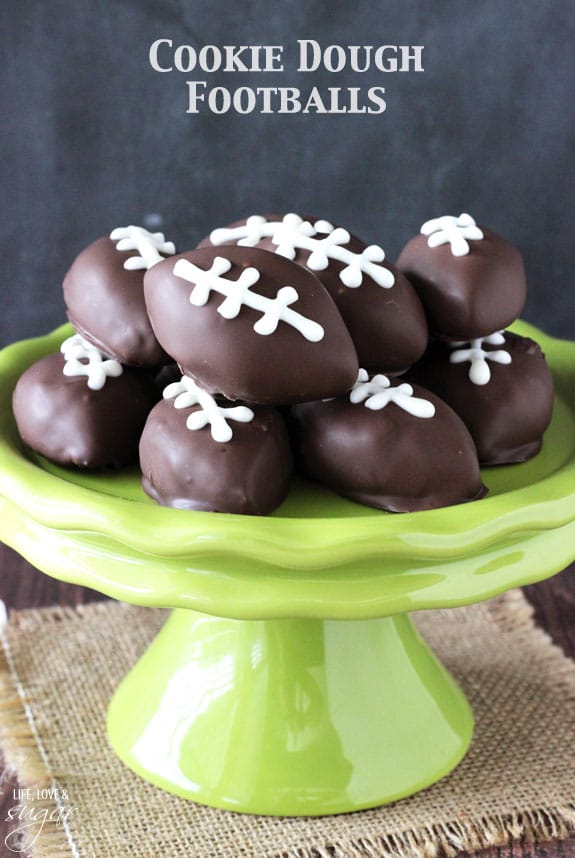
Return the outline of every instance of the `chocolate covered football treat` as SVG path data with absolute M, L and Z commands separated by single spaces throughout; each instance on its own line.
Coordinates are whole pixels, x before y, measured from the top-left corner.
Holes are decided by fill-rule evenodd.
M 462 214 L 458 217 L 444 216 L 428 221 L 421 226 L 421 234 L 411 239 L 400 253 L 397 265 L 414 285 L 425 308 L 432 332 L 450 339 L 473 339 L 486 336 L 511 324 L 520 314 L 525 304 L 526 292 L 525 272 L 521 255 L 509 242 L 484 227 L 479 228 L 468 214 Z
M 165 389 L 164 398 L 150 413 L 140 443 L 140 459 L 144 490 L 160 504 L 176 508 L 255 515 L 264 515 L 273 511 L 287 495 L 292 471 L 292 455 L 286 427 L 280 413 L 269 407 L 238 405 L 212 396 L 198 387 L 192 379 L 185 376 Z
M 75 329 L 99 349 L 124 364 L 143 367 L 151 367 L 166 363 L 170 360 L 157 341 L 148 318 L 143 291 L 143 276 L 146 270 L 175 252 L 174 244 L 165 241 L 162 233 L 150 233 L 140 227 L 131 226 L 114 230 L 109 237 L 100 238 L 82 251 L 76 258 L 64 279 L 63 288 L 69 319 Z
M 301 404 L 291 409 L 297 432 L 300 460 L 305 472 L 340 494 L 360 503 L 395 512 L 419 511 L 476 500 L 487 492 L 480 479 L 478 460 L 472 438 L 460 418 L 438 397 L 425 389 L 379 375 L 370 378 L 362 369 L 351 394 L 326 401 Z
M 540 348 L 533 340 L 507 332 L 499 332 L 488 337 L 464 343 L 434 342 L 424 357 L 410 373 L 410 377 L 432 390 L 457 412 L 468 428 L 475 442 L 480 462 L 485 465 L 491 465 L 526 461 L 540 451 L 543 433 L 551 420 L 554 394 L 552 377 Z
M 19 379 L 13 395 L 13 410 L 21 437 L 29 447 L 58 464 L 86 468 L 119 467 L 137 461 L 139 439 L 148 414 L 159 397 L 152 376 L 146 372 L 125 367 L 104 355 L 80 337 L 74 336 L 64 342 L 61 353 L 50 354 L 31 366 Z
M 315 274 L 333 298 L 351 335 L 361 366 L 396 374 L 402 372 L 421 357 L 427 345 L 428 333 L 424 311 L 414 289 L 401 272 L 386 260 L 383 249 L 375 244 L 369 246 L 342 227 L 334 227 L 329 221 L 314 218 L 304 219 L 295 213 L 284 215 L 252 216 L 215 230 L 200 244 L 218 246 L 231 245 L 256 246 L 287 257 Z
M 151 323 L 161 345 L 177 362 L 183 371 L 208 392 L 258 404 L 279 405 L 336 395 L 351 389 L 358 372 L 357 356 L 349 334 L 334 303 L 320 282 L 313 274 L 284 257 L 256 248 L 231 246 L 221 248 L 203 247 L 160 262 L 147 272 L 145 278 L 145 297 Z

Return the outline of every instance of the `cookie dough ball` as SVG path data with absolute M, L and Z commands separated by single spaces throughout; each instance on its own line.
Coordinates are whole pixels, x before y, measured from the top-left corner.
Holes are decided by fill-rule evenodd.
M 374 245 L 370 246 L 341 227 L 337 227 L 325 220 L 292 214 L 253 216 L 213 231 L 200 245 L 226 246 L 231 244 L 246 243 L 285 255 L 317 276 L 334 300 L 351 335 L 361 366 L 394 374 L 403 372 L 421 357 L 427 345 L 428 333 L 424 310 L 413 287 L 402 273 L 388 262 L 382 249 Z
M 163 240 L 163 234 L 151 234 L 138 227 L 128 227 L 113 231 L 112 236 L 126 236 L 121 238 L 102 237 L 85 248 L 76 258 L 64 279 L 63 288 L 69 319 L 75 329 L 94 345 L 123 364 L 141 367 L 152 367 L 169 362 L 169 358 L 156 339 L 146 311 L 143 288 L 143 280 L 147 265 L 164 258 L 165 254 L 176 252 L 172 244 Z
M 268 515 L 283 501 L 289 489 L 292 470 L 292 456 L 286 427 L 280 413 L 269 407 L 247 406 L 215 398 L 198 388 L 192 380 L 184 377 L 181 382 L 170 385 L 164 393 L 165 399 L 150 412 L 140 443 L 140 460 L 143 489 L 159 504 L 180 509 L 256 515 Z
M 229 399 L 276 406 L 330 396 L 347 391 L 352 387 L 358 371 L 357 355 L 349 334 L 332 299 L 315 276 L 286 258 L 260 249 L 230 246 L 220 248 L 204 247 L 161 262 L 145 275 L 145 296 L 150 319 L 159 341 L 184 372 L 210 393 L 223 395 Z
M 67 376 L 64 372 L 67 362 L 60 352 L 45 357 L 30 367 L 19 379 L 13 395 L 13 411 L 21 437 L 29 447 L 52 461 L 61 465 L 83 468 L 118 468 L 137 461 L 139 439 L 149 412 L 159 397 L 152 376 L 144 372 L 120 366 L 117 362 L 104 358 L 100 365 L 99 374 L 111 372 L 100 389 L 91 389 L 88 385 L 89 378 L 83 374 Z
M 425 389 L 379 375 L 370 378 L 363 370 L 351 395 L 322 402 L 307 403 L 295 406 L 291 412 L 296 425 L 300 459 L 305 473 L 338 493 L 362 504 L 394 512 L 411 512 L 458 504 L 480 498 L 487 492 L 481 481 L 477 456 L 472 438 L 462 421 L 449 406 Z
M 480 461 L 484 466 L 526 461 L 540 451 L 542 443 L 542 435 L 551 420 L 554 396 L 553 380 L 540 347 L 532 340 L 506 331 L 472 342 L 452 344 L 440 342 L 433 343 L 425 357 L 412 371 L 410 377 L 432 390 L 443 399 L 457 412 L 468 428 L 475 442 Z
M 451 339 L 470 339 L 486 336 L 509 325 L 518 318 L 524 307 L 526 296 L 526 283 L 523 261 L 519 251 L 507 241 L 489 229 L 478 227 L 469 215 L 463 214 L 458 217 L 445 216 L 428 221 L 421 228 L 421 234 L 411 239 L 403 249 L 397 261 L 397 266 L 415 286 L 427 314 L 431 330 L 435 333 Z

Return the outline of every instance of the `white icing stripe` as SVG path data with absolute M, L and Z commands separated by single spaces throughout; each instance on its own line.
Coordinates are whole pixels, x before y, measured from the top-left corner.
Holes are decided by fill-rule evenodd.
M 201 389 L 192 379 L 186 376 L 182 376 L 181 380 L 167 386 L 163 393 L 164 400 L 175 398 L 174 405 L 175 409 L 183 409 L 199 404 L 200 409 L 190 414 L 186 421 L 187 428 L 192 431 L 199 430 L 208 425 L 210 426 L 212 438 L 217 442 L 224 443 L 230 441 L 233 436 L 233 432 L 227 421 L 232 420 L 245 423 L 253 421 L 255 415 L 253 411 L 245 406 L 237 406 L 225 407 L 219 406 L 213 396 L 206 391 Z
M 102 389 L 105 385 L 108 377 L 120 377 L 124 371 L 122 365 L 114 359 L 110 358 L 78 334 L 76 334 L 65 340 L 62 344 L 60 350 L 64 357 L 65 363 L 63 370 L 63 374 L 68 377 L 87 376 L 87 386 L 92 390 L 97 391 Z
M 491 378 L 491 371 L 487 361 L 492 361 L 506 366 L 512 362 L 511 354 L 504 350 L 485 351 L 482 347 L 484 343 L 491 345 L 502 345 L 506 342 L 503 332 L 496 332 L 485 337 L 475 339 L 470 341 L 456 342 L 450 344 L 454 350 L 450 355 L 450 362 L 456 364 L 470 361 L 469 378 L 473 383 L 479 386 L 487 384 Z M 467 348 L 460 348 L 467 345 Z
M 137 251 L 138 255 L 132 256 L 125 260 L 123 267 L 128 270 L 141 270 L 150 268 L 168 256 L 175 254 L 175 246 L 173 242 L 166 241 L 163 232 L 152 233 L 139 226 L 129 225 L 131 226 L 115 228 L 110 234 L 111 239 L 118 242 L 115 248 L 119 251 Z
M 357 380 L 350 394 L 350 401 L 354 404 L 359 404 L 363 402 L 365 406 L 371 410 L 380 410 L 386 407 L 389 403 L 393 403 L 414 416 L 420 418 L 432 418 L 435 414 L 435 406 L 430 401 L 414 396 L 413 386 L 404 382 L 393 388 L 390 381 L 385 375 L 377 374 L 370 381 L 368 373 L 364 369 L 360 369 Z
M 448 215 L 426 221 L 422 226 L 420 232 L 428 237 L 428 246 L 433 248 L 449 242 L 453 256 L 468 255 L 470 248 L 467 240 L 480 240 L 484 238 L 482 230 L 477 226 L 475 221 L 469 214 L 463 213 L 456 217 Z
M 238 227 L 216 229 L 210 235 L 210 242 L 216 246 L 231 241 L 244 246 L 254 246 L 265 238 L 270 238 L 277 248 L 275 252 L 293 260 L 298 249 L 310 251 L 310 255 L 306 264 L 313 271 L 326 270 L 331 260 L 342 262 L 344 266 L 339 275 L 341 282 L 349 288 L 358 288 L 362 283 L 364 274 L 369 275 L 380 287 L 389 288 L 395 283 L 394 276 L 390 270 L 378 264 L 384 261 L 385 254 L 382 248 L 377 245 L 370 245 L 360 253 L 356 253 L 343 246 L 349 242 L 351 237 L 348 231 L 340 227 L 336 228 L 325 220 L 318 221 L 313 225 L 296 214 L 291 213 L 284 216 L 282 221 L 272 222 L 261 216 L 252 216 L 247 219 L 246 224 Z
M 260 272 L 254 268 L 247 268 L 243 270 L 238 280 L 230 280 L 223 277 L 232 267 L 232 263 L 222 257 L 215 257 L 210 269 L 206 271 L 185 259 L 179 259 L 173 269 L 173 274 L 195 285 L 190 295 L 190 302 L 195 306 L 204 306 L 208 301 L 212 290 L 226 297 L 218 308 L 218 312 L 226 319 L 232 319 L 237 317 L 243 305 L 261 312 L 263 316 L 254 324 L 254 332 L 263 335 L 269 335 L 275 332 L 280 320 L 298 330 L 307 341 L 318 342 L 324 337 L 324 331 L 321 325 L 290 308 L 299 298 L 297 291 L 292 286 L 285 286 L 279 289 L 275 298 L 272 299 L 249 290 L 260 278 Z

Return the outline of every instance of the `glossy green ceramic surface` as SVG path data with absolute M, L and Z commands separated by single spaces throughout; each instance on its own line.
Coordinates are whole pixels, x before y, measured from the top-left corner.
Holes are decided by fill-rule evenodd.
M 334 621 L 306 620 L 242 621 L 217 618 L 177 609 L 150 648 L 117 690 L 109 710 L 108 731 L 112 745 L 126 764 L 151 782 L 181 796 L 229 810 L 275 815 L 315 815 L 367 808 L 411 794 L 448 773 L 462 758 L 472 737 L 473 719 L 464 696 L 418 635 L 406 615 L 370 621 Z
M 12 389 L 21 371 L 44 354 L 57 348 L 69 329 L 65 327 L 47 337 L 15 344 L 0 352 L 0 537 L 49 575 L 99 589 L 113 597 L 138 604 L 188 608 L 230 618 L 260 619 L 304 617 L 322 619 L 367 619 L 418 609 L 459 605 L 487 598 L 512 586 L 539 580 L 561 569 L 572 560 L 575 531 L 575 344 L 553 340 L 521 322 L 515 329 L 540 341 L 553 368 L 557 389 L 556 410 L 541 453 L 527 464 L 485 469 L 482 474 L 491 494 L 479 502 L 426 512 L 392 515 L 347 501 L 311 483 L 297 483 L 284 504 L 272 516 L 264 518 L 181 511 L 158 507 L 141 490 L 137 471 L 102 475 L 61 469 L 24 450 L 16 432 L 10 405 Z
M 575 344 L 553 340 L 521 322 L 513 328 L 540 341 L 555 375 L 557 395 L 554 416 L 541 453 L 529 463 L 483 471 L 491 495 L 475 503 L 422 513 L 393 515 L 354 504 L 310 483 L 296 483 L 285 503 L 269 518 L 178 511 L 158 507 L 141 491 L 138 473 L 93 474 L 61 469 L 24 449 L 15 427 L 10 404 L 15 381 L 28 365 L 58 347 L 70 329 L 63 328 L 44 338 L 16 344 L 0 352 L 0 537 L 48 575 L 97 589 L 126 602 L 178 608 L 163 631 L 119 688 L 109 710 L 109 736 L 118 754 L 129 766 L 154 783 L 180 795 L 220 807 L 259 813 L 315 815 L 369 807 L 412 793 L 445 775 L 463 755 L 471 737 L 472 719 L 465 698 L 413 630 L 404 612 L 484 600 L 510 587 L 543 579 L 566 566 L 575 556 Z

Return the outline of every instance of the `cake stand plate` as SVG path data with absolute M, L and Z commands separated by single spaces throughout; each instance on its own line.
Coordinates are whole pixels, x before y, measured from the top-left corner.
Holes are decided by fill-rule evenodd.
M 526 464 L 483 470 L 490 496 L 473 504 L 396 516 L 354 504 L 308 482 L 296 483 L 284 504 L 269 518 L 185 512 L 158 507 L 141 491 L 137 470 L 113 474 L 91 474 L 57 467 L 22 447 L 9 406 L 16 378 L 33 362 L 58 347 L 71 330 L 65 327 L 44 338 L 18 343 L 0 352 L 0 537 L 43 571 L 59 579 L 92 587 L 123 601 L 175 609 L 161 632 L 115 693 L 107 717 L 111 745 L 126 764 L 152 783 L 186 798 L 236 811 L 284 815 L 315 815 L 363 809 L 409 795 L 447 774 L 464 755 L 472 736 L 473 718 L 464 695 L 411 625 L 408 611 L 468 604 L 555 574 L 575 559 L 575 344 L 553 340 L 521 322 L 512 329 L 540 341 L 552 368 L 557 392 L 554 416 L 541 453 Z

